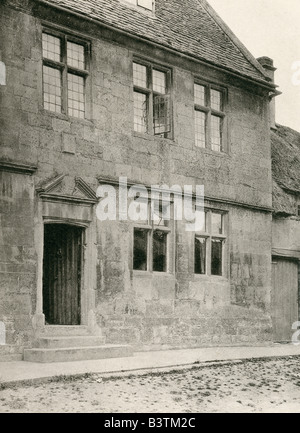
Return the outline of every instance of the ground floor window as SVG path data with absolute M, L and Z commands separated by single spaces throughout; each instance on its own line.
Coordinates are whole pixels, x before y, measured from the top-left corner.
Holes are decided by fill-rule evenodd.
M 206 272 L 206 238 L 200 237 L 195 237 L 195 273 L 198 274 L 205 274 Z
M 134 228 L 134 240 L 133 263 L 133 269 L 136 270 L 146 271 L 163 272 L 168 272 L 167 266 L 168 238 L 168 232 L 156 229 L 138 228 Z
M 160 272 L 166 272 L 167 270 L 167 238 L 168 234 L 162 231 L 156 230 L 153 233 L 152 245 L 153 249 L 153 264 L 152 262 L 153 271 Z
M 171 218 L 167 218 L 166 215 L 170 215 L 173 211 L 172 204 L 160 201 L 158 209 L 154 209 L 149 206 L 149 213 L 147 221 L 144 221 L 139 225 L 134 228 L 133 243 L 133 269 L 140 271 L 165 272 L 170 272 L 170 257 L 172 254 L 172 222 Z
M 148 231 L 144 229 L 135 228 L 134 231 L 134 236 L 133 269 L 136 270 L 144 270 L 144 271 L 148 269 Z
M 225 222 L 226 216 L 223 211 L 205 210 L 205 224 L 203 232 L 195 234 L 194 253 L 194 273 L 200 275 L 207 275 L 222 276 L 224 273 L 224 247 L 226 240 L 226 226 Z

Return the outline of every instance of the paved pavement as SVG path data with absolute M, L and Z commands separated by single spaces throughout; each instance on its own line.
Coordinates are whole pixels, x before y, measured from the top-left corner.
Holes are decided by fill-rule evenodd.
M 49 363 L 37 363 L 21 361 L 0 362 L 0 383 L 16 382 L 23 381 L 35 381 L 46 380 L 54 376 L 65 375 L 81 375 L 85 373 L 94 373 L 106 376 L 112 376 L 122 374 L 129 374 L 160 369 L 166 370 L 188 368 L 198 363 L 216 362 L 235 360 L 239 360 L 255 358 L 268 358 L 300 355 L 300 346 L 289 344 L 284 345 L 278 344 L 274 344 L 269 346 L 245 347 L 217 347 L 160 351 L 137 352 L 131 357 L 69 362 Z

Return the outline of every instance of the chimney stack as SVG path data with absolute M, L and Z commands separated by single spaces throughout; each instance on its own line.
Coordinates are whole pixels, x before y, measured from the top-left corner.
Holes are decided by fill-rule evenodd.
M 257 59 L 257 60 L 261 65 L 264 69 L 267 76 L 270 82 L 275 83 L 275 78 L 274 80 L 276 68 L 274 66 L 273 61 L 271 58 L 267 57 L 264 56 Z M 276 116 L 275 102 L 275 98 L 276 94 L 272 94 L 274 95 L 270 95 L 270 109 L 269 107 L 270 115 L 270 125 L 271 129 L 277 129 L 276 124 L 275 116 Z

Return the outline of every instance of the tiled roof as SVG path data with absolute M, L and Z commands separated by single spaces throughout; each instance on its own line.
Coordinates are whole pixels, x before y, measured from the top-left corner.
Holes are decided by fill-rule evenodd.
M 277 183 L 284 189 L 300 194 L 300 133 L 288 127 L 277 125 L 277 131 L 271 133 L 272 153 L 272 164 L 273 176 Z
M 121 0 L 42 0 L 46 3 L 56 5 L 84 15 L 105 24 L 164 46 L 230 70 L 255 80 L 267 81 L 263 71 L 259 64 L 234 36 L 227 27 L 218 17 L 210 7 L 205 0 L 156 0 L 155 7 L 155 16 L 144 12 L 141 8 L 133 7 Z
M 288 127 L 277 125 L 277 131 L 271 131 L 272 158 L 273 193 L 273 206 L 276 212 L 288 214 L 296 214 L 295 203 L 294 197 L 297 195 L 300 196 L 300 133 Z

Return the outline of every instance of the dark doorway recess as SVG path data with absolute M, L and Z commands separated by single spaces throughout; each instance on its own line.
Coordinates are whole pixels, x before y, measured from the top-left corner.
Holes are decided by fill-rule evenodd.
M 82 228 L 65 224 L 45 224 L 44 229 L 44 249 L 43 272 L 43 309 L 45 316 L 46 323 L 50 325 L 80 325 L 81 272 L 82 268 L 82 241 L 84 232 Z

